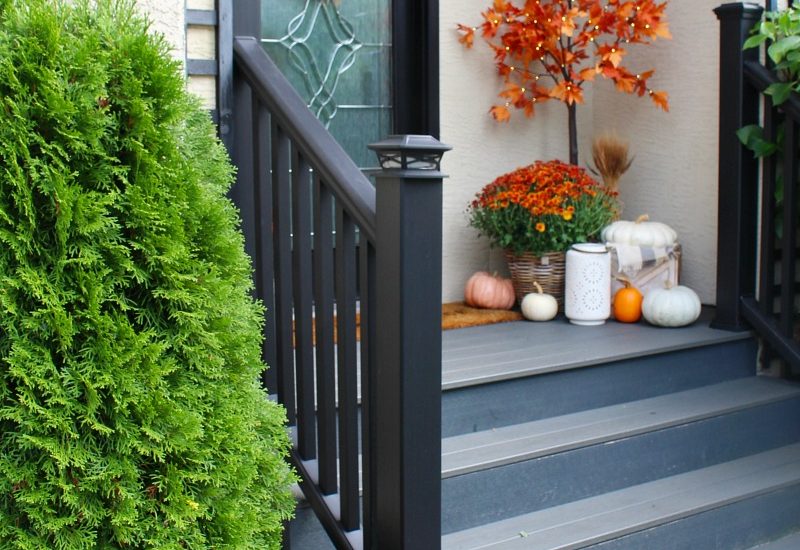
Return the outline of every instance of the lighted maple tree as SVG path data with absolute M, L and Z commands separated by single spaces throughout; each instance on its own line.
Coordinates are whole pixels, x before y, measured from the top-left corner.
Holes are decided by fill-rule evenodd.
M 657 106 L 668 112 L 667 92 L 652 90 L 647 83 L 655 71 L 633 72 L 622 64 L 630 44 L 650 44 L 658 38 L 671 38 L 664 11 L 669 0 L 660 3 L 649 0 L 527 0 L 521 7 L 508 0 L 494 0 L 493 5 L 482 13 L 484 21 L 480 27 L 457 25 L 461 34 L 459 41 L 468 48 L 473 46 L 475 34 L 479 29 L 487 44 L 495 51 L 495 63 L 505 85 L 499 96 L 505 100 L 503 104 L 493 106 L 489 111 L 498 122 L 510 119 L 510 107 L 521 109 L 529 117 L 534 116 L 536 104 L 552 99 L 561 100 L 568 107 L 569 151 L 570 164 L 578 163 L 576 106 L 584 101 L 584 85 L 599 76 L 612 80 L 619 91 L 650 97 Z

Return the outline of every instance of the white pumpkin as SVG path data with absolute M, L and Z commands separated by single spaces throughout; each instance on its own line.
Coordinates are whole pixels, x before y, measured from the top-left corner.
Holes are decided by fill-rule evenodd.
M 664 247 L 676 244 L 677 240 L 677 234 L 672 228 L 665 224 L 657 222 L 650 222 L 648 215 L 642 215 L 635 221 L 616 221 L 604 228 L 601 235 L 603 241 L 608 242 L 634 246 L 653 247 Z
M 647 321 L 654 325 L 664 327 L 680 327 L 688 325 L 696 321 L 701 313 L 701 304 L 698 295 L 691 289 L 685 286 L 668 286 L 664 288 L 653 289 L 646 294 L 642 303 L 642 314 Z
M 552 295 L 543 293 L 543 290 L 539 283 L 534 281 L 533 285 L 537 288 L 537 293 L 530 293 L 524 296 L 521 302 L 521 310 L 524 317 L 529 320 L 534 321 L 548 321 L 554 318 L 558 311 L 558 305 L 557 301 Z

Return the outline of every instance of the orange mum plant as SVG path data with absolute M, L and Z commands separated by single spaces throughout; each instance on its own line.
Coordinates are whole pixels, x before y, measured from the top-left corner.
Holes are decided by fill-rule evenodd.
M 545 162 L 539 161 L 498 177 L 479 192 L 468 208 L 470 224 L 490 239 L 492 244 L 511 251 L 517 255 L 528 252 L 538 255 L 567 250 L 574 242 L 584 242 L 594 239 L 604 227 L 612 221 L 618 209 L 617 194 L 595 180 L 583 168 L 555 160 Z
M 504 101 L 489 110 L 497 121 L 508 121 L 511 107 L 522 109 L 528 118 L 534 116 L 536 104 L 552 99 L 563 101 L 568 109 L 570 163 L 578 163 L 576 105 L 582 103 L 585 84 L 599 76 L 612 80 L 619 91 L 650 97 L 657 106 L 668 112 L 667 92 L 650 89 L 648 82 L 654 70 L 636 72 L 624 67 L 623 62 L 630 44 L 650 44 L 658 38 L 671 38 L 665 13 L 668 0 L 660 3 L 650 0 L 526 0 L 521 7 L 510 0 L 494 0 L 493 5 L 482 13 L 484 21 L 480 27 L 457 25 L 461 35 L 459 39 L 467 48 L 472 47 L 476 30 L 480 29 L 482 36 L 495 53 L 495 63 L 506 87 L 498 94 Z

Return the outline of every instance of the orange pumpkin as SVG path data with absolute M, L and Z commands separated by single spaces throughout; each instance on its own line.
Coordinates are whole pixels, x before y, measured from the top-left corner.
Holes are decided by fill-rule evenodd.
M 619 279 L 625 286 L 617 291 L 614 297 L 612 306 L 615 319 L 620 322 L 627 323 L 634 323 L 640 320 L 642 313 L 642 306 L 643 296 L 639 290 L 632 286 L 631 281 L 620 277 Z
M 506 310 L 511 308 L 515 302 L 515 294 L 511 280 L 481 271 L 474 274 L 470 277 L 465 286 L 465 303 L 470 306 L 478 308 L 493 309 L 501 309 Z

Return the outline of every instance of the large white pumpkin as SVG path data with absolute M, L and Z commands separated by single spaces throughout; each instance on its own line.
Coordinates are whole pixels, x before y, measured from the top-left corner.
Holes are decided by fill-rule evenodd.
M 680 286 L 653 289 L 646 294 L 642 303 L 642 314 L 647 321 L 654 325 L 664 327 L 680 327 L 688 325 L 696 321 L 701 313 L 701 304 L 698 296 L 691 288 Z
M 677 233 L 668 225 L 658 222 L 650 222 L 648 215 L 642 215 L 635 221 L 616 221 L 604 228 L 601 235 L 603 241 L 608 242 L 634 246 L 651 247 L 667 247 L 677 243 Z

